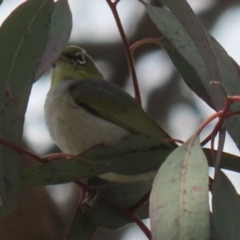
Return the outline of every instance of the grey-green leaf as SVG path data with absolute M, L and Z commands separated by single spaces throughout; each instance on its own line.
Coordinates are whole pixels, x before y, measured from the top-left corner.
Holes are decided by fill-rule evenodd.
M 46 48 L 40 61 L 39 62 L 38 68 L 35 75 L 34 80 L 35 81 L 51 67 L 51 66 L 58 58 L 67 44 L 68 43 L 72 27 L 72 15 L 69 7 L 68 0 L 58 0 L 60 1 L 54 3 L 54 10 L 51 19 L 51 23 L 49 32 L 48 41 Z
M 236 190 L 231 182 L 225 174 L 221 171 L 219 171 L 215 180 L 214 181 L 212 191 L 212 195 L 213 221 L 215 232 L 218 240 L 226 240 L 224 239 L 233 240 L 238 240 L 240 235 L 239 221 L 240 217 L 240 201 L 239 196 Z
M 207 38 L 203 29 L 203 28 L 198 19 L 189 5 L 186 0 L 177 0 L 179 1 L 171 0 L 160 0 L 161 2 L 167 6 L 176 17 L 182 25 L 193 41 L 199 52 L 204 62 L 209 74 L 210 79 L 207 80 L 213 80 L 221 82 L 221 77 L 218 65 L 217 66 L 216 60 L 211 47 Z M 222 106 L 220 101 L 219 104 L 219 108 L 224 107 Z
M 172 53 L 179 52 L 186 59 L 190 66 L 193 66 L 196 75 L 200 77 L 201 81 L 197 82 L 196 79 L 188 79 L 189 75 L 185 71 L 184 79 L 191 88 L 196 88 L 196 93 L 200 96 L 204 97 L 209 105 L 213 107 L 214 105 L 214 101 L 211 96 L 217 97 L 216 98 L 215 102 L 219 103 L 221 108 L 224 101 L 222 100 L 223 94 L 219 88 L 213 87 L 210 88 L 209 83 L 212 79 L 211 79 L 206 66 L 194 42 L 185 29 L 174 15 L 169 11 L 149 5 L 147 5 L 147 9 L 152 20 L 156 25 L 160 31 L 164 34 L 172 46 L 169 46 L 167 43 L 165 49 Z M 178 56 L 175 56 L 176 62 Z
M 161 40 L 164 47 L 176 67 L 189 87 L 211 107 L 217 110 L 222 109 L 225 101 L 225 95 L 219 86 L 215 85 L 210 85 L 210 80 L 220 80 L 218 79 L 212 79 L 210 75 L 209 76 L 208 65 L 203 60 L 201 53 L 195 44 L 200 44 L 201 37 L 197 38 L 197 34 L 194 39 L 192 37 L 190 33 L 191 29 L 195 32 L 194 28 L 190 22 L 186 25 L 181 24 L 175 16 L 168 10 L 146 5 L 150 16 L 152 20 L 163 34 L 165 38 Z M 238 90 L 240 86 L 239 66 L 230 58 L 226 52 L 214 38 L 210 34 L 204 31 L 209 43 L 219 70 L 221 75 L 222 82 L 221 83 L 228 95 L 238 95 Z M 240 133 L 237 129 L 240 122 L 240 116 L 238 115 L 227 119 L 227 129 L 236 143 L 240 142 Z M 236 103 L 231 106 L 231 110 L 235 111 L 239 109 L 240 103 Z
M 159 151 L 153 150 L 156 146 L 151 139 L 138 136 L 134 136 L 134 137 L 124 140 L 116 146 L 112 147 L 103 148 L 98 149 L 93 149 L 89 151 L 77 158 L 57 161 L 29 167 L 22 169 L 22 185 L 32 185 L 30 186 L 39 185 L 54 184 L 78 180 L 83 178 L 87 178 L 110 172 L 112 172 L 124 175 L 130 175 L 130 176 L 157 170 L 162 162 L 163 162 L 170 152 L 169 150 L 163 149 L 159 145 Z
M 124 226 L 129 223 L 133 223 L 133 220 L 127 216 L 118 208 L 113 206 L 106 201 L 100 196 L 103 196 L 113 202 L 118 204 L 124 208 L 129 208 L 133 206 L 144 196 L 151 190 L 152 181 L 146 181 L 131 183 L 118 184 L 110 183 L 106 181 L 96 178 L 94 186 L 100 188 L 99 195 L 95 196 L 97 197 L 96 203 L 92 207 L 88 207 L 86 211 L 89 215 L 96 223 L 98 226 L 110 229 L 116 229 Z M 138 216 L 142 219 L 148 218 L 148 204 L 143 204 L 137 211 Z
M 68 235 L 67 240 L 80 240 L 78 239 L 91 240 L 97 228 L 97 227 L 96 223 L 87 215 L 82 212 L 81 209 L 78 208 L 74 217 L 70 230 Z
M 131 175 L 143 173 L 152 170 L 157 170 L 165 160 L 172 150 L 162 149 L 160 144 L 154 140 L 141 137 L 133 137 L 135 138 L 130 138 L 123 141 L 116 146 L 107 148 L 97 148 L 90 150 L 84 155 L 82 160 L 78 158 L 72 159 L 64 159 L 52 162 L 23 168 L 21 176 L 21 184 L 28 186 L 39 186 L 69 182 L 78 180 L 82 178 L 90 177 L 105 173 L 110 171 L 125 175 L 129 174 Z M 221 164 L 221 168 L 230 170 L 240 172 L 239 157 L 228 153 L 223 153 Z M 214 161 L 212 158 L 212 154 L 210 149 L 203 149 L 206 155 L 210 166 L 214 166 Z
M 163 239 L 176 240 L 191 240 L 189 239 L 207 240 L 209 236 L 209 214 L 208 191 L 208 167 L 207 160 L 203 152 L 198 140 L 194 140 L 190 139 L 180 147 L 173 151 L 160 168 L 154 181 L 153 188 L 150 197 L 150 222 L 153 239 L 158 240 Z
M 21 142 L 23 127 L 24 117 L 34 75 L 37 68 L 38 61 L 41 56 L 46 44 L 48 35 L 50 20 L 53 8 L 53 0 L 32 0 L 23 3 L 9 15 L 9 16 L 3 23 L 0 29 L 0 116 L 0 135 L 2 139 L 16 144 L 20 146 Z M 13 208 L 17 201 L 18 192 L 20 183 L 20 158 L 18 154 L 12 150 L 0 145 L 0 197 L 3 201 L 3 205 L 0 210 L 0 217 Z

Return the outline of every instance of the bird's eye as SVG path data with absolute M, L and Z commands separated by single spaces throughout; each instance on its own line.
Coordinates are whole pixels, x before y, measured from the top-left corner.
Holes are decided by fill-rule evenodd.
M 77 53 L 76 54 L 76 61 L 81 65 L 85 64 L 86 63 L 86 59 L 84 55 L 80 52 L 79 52 Z

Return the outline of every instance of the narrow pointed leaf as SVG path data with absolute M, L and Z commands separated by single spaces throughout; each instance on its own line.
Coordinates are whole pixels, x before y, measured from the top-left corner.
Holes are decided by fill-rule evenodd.
M 166 5 L 177 18 L 181 23 L 184 27 L 186 31 L 189 35 L 193 41 L 199 52 L 204 62 L 209 74 L 210 79 L 207 80 L 209 81 L 213 80 L 221 82 L 221 77 L 219 69 L 210 44 L 209 43 L 202 26 L 198 19 L 189 5 L 186 0 L 177 0 L 179 1 L 171 0 L 160 0 L 162 3 Z M 219 105 L 221 109 L 224 105 Z M 222 102 L 219 102 L 219 104 L 222 104 Z
M 184 67 L 189 67 L 184 71 L 186 72 L 180 71 L 183 76 L 184 79 L 191 88 L 191 89 L 196 90 L 196 93 L 201 97 L 212 107 L 219 102 L 224 103 L 224 98 L 223 94 L 219 88 L 213 87 L 208 84 L 213 79 L 211 79 L 206 66 L 193 40 L 184 27 L 173 14 L 169 11 L 149 5 L 146 5 L 147 9 L 152 20 L 158 28 L 164 35 L 168 39 L 164 45 L 167 52 L 173 56 L 172 60 L 178 61 L 179 65 L 177 67 L 179 71 Z M 186 63 L 180 61 L 181 56 L 183 57 Z M 180 56 L 172 54 L 176 54 L 179 52 Z M 190 79 L 192 75 L 196 78 Z M 193 70 L 190 72 L 186 71 L 187 70 Z M 219 106 L 222 107 L 222 105 Z
M 101 196 L 103 196 L 113 202 L 123 207 L 128 208 L 133 206 L 144 196 L 151 190 L 152 185 L 152 181 L 145 181 L 133 183 L 115 184 L 110 184 L 109 182 L 96 178 L 97 184 L 91 185 L 100 189 L 99 197 L 97 194 L 97 199 L 92 207 L 87 208 L 86 212 L 93 220 L 98 226 L 110 229 L 116 229 L 125 226 L 125 225 L 133 222 L 133 220 L 127 216 L 118 208 L 113 206 L 104 200 Z M 143 204 L 137 211 L 138 216 L 142 219 L 148 218 L 148 204 Z
M 240 215 L 240 201 L 239 196 L 236 190 L 231 182 L 225 174 L 221 171 L 219 171 L 215 180 L 213 184 L 212 193 L 213 221 L 214 227 L 218 240 L 224 240 L 226 239 L 231 240 L 235 240 L 239 239 L 240 233 L 239 223 Z
M 222 159 L 221 158 L 220 168 L 233 171 L 240 173 L 240 157 L 235 155 L 223 152 Z M 209 166 L 214 167 L 215 165 L 215 160 L 212 156 L 212 153 L 210 149 L 204 149 L 204 152 L 208 160 Z M 214 154 L 216 154 L 216 151 L 214 151 Z
M 38 61 L 41 56 L 46 44 L 48 35 L 50 20 L 53 8 L 53 0 L 32 0 L 23 3 L 16 9 L 9 16 L 3 23 L 0 29 L 0 66 L 1 70 L 0 75 L 0 135 L 2 139 L 19 145 L 21 144 L 24 117 L 34 75 L 37 67 Z M 3 206 L 0 210 L 0 216 L 4 214 L 16 205 L 20 181 L 20 158 L 17 153 L 0 145 L 0 197 L 3 201 Z
M 193 143 L 191 139 L 175 150 L 165 161 L 160 168 L 154 181 L 153 187 L 150 198 L 150 222 L 152 234 L 154 240 L 166 239 L 173 240 L 177 239 L 180 240 L 196 239 L 207 240 L 209 236 L 209 215 L 208 192 L 208 167 L 207 160 L 202 150 L 198 140 Z
M 110 170 L 119 174 L 138 174 L 143 173 L 151 169 L 157 171 L 166 158 L 171 152 L 171 150 L 161 149 L 161 146 L 157 147 L 157 145 L 149 139 L 145 139 L 145 142 L 137 138 L 132 139 L 130 138 L 107 150 L 105 148 L 99 149 L 93 149 L 87 152 L 83 160 L 77 159 L 64 159 L 52 162 L 23 168 L 21 176 L 21 184 L 24 186 L 38 186 L 63 183 L 75 181 L 83 178 L 95 176 L 108 172 Z M 227 153 L 223 153 L 221 164 L 221 168 L 238 172 L 240 173 L 240 157 Z M 212 154 L 210 149 L 203 149 L 208 159 L 209 166 L 214 166 L 214 162 L 212 158 Z
M 36 165 L 31 167 L 27 167 L 22 169 L 21 180 L 22 185 L 38 186 L 45 185 L 64 183 L 68 182 L 75 181 L 82 179 L 96 176 L 111 172 L 124 175 L 130 175 L 132 179 L 134 177 L 132 176 L 144 173 L 157 171 L 160 164 L 165 160 L 169 153 L 169 151 L 165 150 L 161 150 L 156 153 L 157 151 L 141 152 L 120 157 L 116 157 L 101 159 L 91 160 L 78 158 L 61 160 L 54 162 Z
M 163 46 L 179 72 L 188 86 L 211 107 L 216 110 L 222 109 L 223 104 L 225 101 L 225 95 L 219 86 L 215 85 L 210 85 L 210 81 L 213 80 L 210 76 L 206 64 L 203 60 L 201 53 L 196 46 L 196 40 L 198 44 L 201 38 L 195 40 L 190 36 L 190 31 L 186 32 L 186 25 L 181 24 L 175 16 L 170 11 L 145 4 L 152 20 L 163 34 L 165 38 L 161 40 Z M 221 83 L 227 94 L 228 95 L 238 95 L 238 90 L 240 87 L 240 74 L 239 76 L 240 69 L 238 65 L 229 57 L 227 53 L 215 39 L 210 34 L 205 31 L 205 33 L 215 58 L 221 75 L 222 80 Z M 240 116 L 238 115 L 227 119 L 227 129 L 236 143 L 240 142 L 240 131 L 237 131 L 240 121 Z M 231 106 L 231 111 L 239 111 L 240 103 L 236 103 Z
M 109 172 L 113 172 L 119 174 L 132 176 L 148 172 L 157 170 L 162 161 L 164 161 L 170 152 L 168 149 L 162 149 L 161 145 L 153 139 L 141 137 L 142 136 L 133 136 L 135 137 L 124 140 L 119 144 L 117 146 L 104 148 L 104 147 L 90 150 L 77 158 L 61 160 L 29 167 L 22 169 L 22 185 L 32 185 L 30 186 L 39 185 L 54 184 L 78 180 L 84 178 L 88 178 Z M 159 145 L 159 152 L 156 153 L 154 149 Z
M 94 221 L 92 221 L 90 217 L 82 212 L 81 209 L 77 209 L 77 211 L 75 215 L 68 235 L 67 240 L 80 240 L 78 239 L 90 240 L 92 239 L 95 232 L 97 228 L 97 226 Z
M 48 41 L 46 48 L 40 61 L 39 62 L 38 68 L 35 75 L 34 81 L 38 80 L 39 77 L 46 72 L 57 59 L 67 44 L 68 43 L 72 27 L 72 17 L 68 2 L 68 0 L 58 0 L 60 1 L 54 3 L 54 10 L 51 19 L 51 24 L 49 32 Z
M 214 226 L 213 221 L 213 215 L 211 211 L 210 214 L 210 240 L 218 240 Z

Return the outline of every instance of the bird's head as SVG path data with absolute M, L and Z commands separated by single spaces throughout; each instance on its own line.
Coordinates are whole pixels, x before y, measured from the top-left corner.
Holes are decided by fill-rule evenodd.
M 75 46 L 67 46 L 59 58 L 53 65 L 52 82 L 52 86 L 57 84 L 63 81 L 73 79 L 79 80 L 86 79 L 102 79 L 104 78 L 102 74 L 96 66 L 92 58 L 87 54 L 85 50 L 79 47 Z

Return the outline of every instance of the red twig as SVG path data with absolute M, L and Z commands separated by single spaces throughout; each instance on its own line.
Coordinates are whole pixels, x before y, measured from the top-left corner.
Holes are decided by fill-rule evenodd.
M 30 157 L 30 158 L 35 160 L 39 162 L 41 162 L 41 157 L 40 157 L 33 153 L 16 145 L 16 144 L 9 142 L 6 141 L 0 138 L 0 144 L 15 151 L 20 154 Z
M 140 46 L 142 45 L 151 43 L 156 44 L 162 47 L 160 40 L 160 39 L 164 38 L 162 37 L 160 38 L 147 38 L 140 40 L 136 42 L 130 46 L 130 52 L 133 54 L 136 49 Z
M 99 195 L 100 199 L 104 201 L 104 202 L 118 210 L 130 219 L 135 222 L 147 237 L 150 240 L 151 240 L 151 233 L 150 231 L 142 221 L 136 214 L 134 214 L 130 211 L 119 204 L 113 201 L 105 196 L 101 194 Z
M 177 143 L 182 144 L 185 142 L 179 139 L 170 138 L 168 139 L 164 139 L 164 142 L 173 142 Z
M 28 157 L 41 163 L 49 162 L 49 160 L 57 159 L 62 158 L 71 158 L 75 157 L 75 155 L 62 153 L 56 153 L 50 154 L 46 156 L 41 157 L 31 152 L 30 151 L 18 146 L 15 144 L 4 140 L 0 138 L 0 144 L 8 148 L 13 150 L 22 155 L 24 155 Z
M 45 157 L 40 157 L 34 154 L 29 151 L 22 148 L 12 143 L 6 141 L 0 138 L 0 144 L 13 150 L 21 154 L 25 155 L 39 162 L 46 162 L 47 160 L 56 158 L 64 156 L 67 157 L 71 157 L 74 155 L 68 154 L 64 154 L 58 153 L 49 155 Z M 100 198 L 106 203 L 112 206 L 120 211 L 130 219 L 134 221 L 149 239 L 151 240 L 151 233 L 150 231 L 136 214 L 132 214 L 132 212 L 126 209 L 119 204 L 114 202 L 106 197 L 104 195 L 100 194 Z M 83 202 L 86 195 L 86 192 L 94 190 L 88 186 L 80 181 L 76 181 L 75 183 L 83 189 L 80 199 L 80 204 Z
M 45 156 L 41 157 L 41 162 L 49 162 L 51 160 L 62 158 L 71 158 L 76 157 L 76 155 L 64 153 L 51 153 L 53 154 L 49 154 Z
M 240 96 L 236 96 L 228 97 L 226 94 L 224 88 L 223 90 L 226 96 L 226 102 L 224 108 L 220 111 L 216 113 L 206 120 L 199 128 L 193 136 L 193 137 L 190 144 L 189 143 L 190 148 L 193 143 L 194 143 L 195 139 L 200 133 L 205 126 L 214 119 L 218 117 L 219 117 L 219 120 L 214 129 L 208 137 L 208 140 L 210 136 L 211 142 L 211 150 L 212 154 L 215 159 L 215 167 L 214 165 L 215 171 L 214 178 L 215 178 L 220 168 L 220 164 L 222 152 L 223 150 L 226 132 L 226 126 L 225 121 L 227 117 L 232 116 L 232 115 L 228 113 L 230 107 L 232 103 L 236 101 L 240 101 Z M 219 144 L 218 149 L 216 154 L 215 156 L 214 147 L 214 143 L 215 137 L 218 132 L 219 132 Z M 202 143 L 202 145 L 206 143 L 206 138 Z
M 136 213 L 136 212 L 145 202 L 149 200 L 150 195 L 151 191 L 150 191 L 142 197 L 137 203 L 132 206 L 133 207 L 128 208 L 132 213 Z
M 215 169 L 214 174 L 214 180 L 220 168 L 220 166 L 221 158 L 225 140 L 226 132 L 226 124 L 225 120 L 230 107 L 233 102 L 233 101 L 226 96 L 226 102 L 221 116 L 220 117 L 218 124 L 215 126 L 212 137 L 212 145 L 211 149 L 214 150 L 214 140 L 217 133 L 218 132 L 219 132 L 219 136 L 218 147 L 215 158 L 215 162 L 214 169 Z M 224 88 L 223 90 L 226 95 Z
M 141 97 L 139 88 L 136 74 L 133 59 L 130 50 L 128 42 L 120 19 L 116 7 L 120 0 L 116 0 L 113 2 L 110 0 L 106 0 L 112 12 L 121 36 L 123 43 L 125 52 L 127 59 L 128 64 L 130 73 L 132 78 L 135 94 L 135 98 L 141 105 Z
M 219 121 L 214 128 L 214 130 L 202 141 L 201 145 L 204 146 L 207 142 L 211 140 L 215 137 L 223 122 L 225 118 L 231 117 L 231 116 L 240 114 L 240 111 L 237 111 L 228 113 L 228 110 L 231 104 L 236 101 L 240 101 L 240 96 L 231 96 L 233 97 L 228 97 L 227 100 L 228 103 L 226 103 L 224 109 L 216 113 L 213 115 L 202 124 L 206 125 L 214 119 L 218 117 L 220 117 L 220 119 Z M 210 118 L 214 117 L 213 118 L 213 119 Z M 216 116 L 214 115 L 216 114 Z M 205 123 L 207 124 L 204 124 Z

